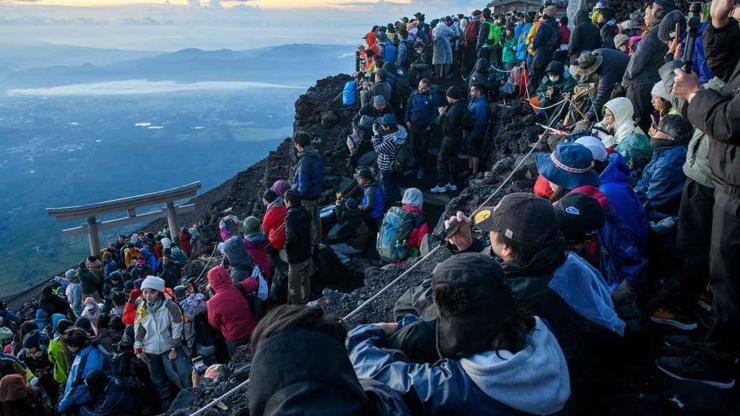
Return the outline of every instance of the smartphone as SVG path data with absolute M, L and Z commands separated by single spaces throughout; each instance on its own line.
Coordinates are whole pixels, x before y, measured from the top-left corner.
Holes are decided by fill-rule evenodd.
M 193 366 L 197 374 L 202 375 L 204 374 L 207 368 L 206 364 L 203 358 L 204 357 L 199 356 L 195 358 L 192 361 Z

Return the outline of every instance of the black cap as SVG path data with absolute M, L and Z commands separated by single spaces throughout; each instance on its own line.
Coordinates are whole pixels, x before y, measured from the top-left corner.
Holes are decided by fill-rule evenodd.
M 478 229 L 489 232 L 500 232 L 507 238 L 521 244 L 543 244 L 553 239 L 557 233 L 557 229 L 554 211 L 549 201 L 530 193 L 512 193 L 504 197 L 496 207 L 482 207 L 473 217 L 474 224 Z
M 357 170 L 357 177 L 360 178 L 368 179 L 372 179 L 372 173 L 369 168 L 364 167 Z
M 439 312 L 436 341 L 439 354 L 443 357 L 458 358 L 476 354 L 491 349 L 492 342 L 500 325 L 514 314 L 517 308 L 510 289 L 505 280 L 504 273 L 500 265 L 493 257 L 479 253 L 463 253 L 452 257 L 439 264 L 433 272 L 432 284 L 435 302 Z
M 605 219 L 605 210 L 596 199 L 586 194 L 578 192 L 570 192 L 558 201 L 554 207 L 557 224 L 565 238 L 569 242 L 580 242 L 584 240 L 589 236 L 595 234 L 604 225 Z
M 446 92 L 446 96 L 451 98 L 454 99 L 459 100 L 464 98 L 464 93 L 462 89 L 460 87 L 456 86 L 452 86 L 448 88 Z

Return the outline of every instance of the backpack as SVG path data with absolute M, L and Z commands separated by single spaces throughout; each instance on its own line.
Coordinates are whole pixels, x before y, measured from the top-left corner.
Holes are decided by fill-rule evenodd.
M 248 293 L 246 289 L 241 283 L 235 284 L 240 293 L 247 299 L 250 308 L 257 321 L 263 316 L 266 311 L 267 289 L 267 284 L 260 271 L 259 266 L 255 266 L 252 273 L 251 277 L 254 277 L 258 280 L 259 286 L 256 293 Z
M 414 228 L 416 222 L 413 214 L 395 206 L 389 209 L 384 218 L 378 234 L 376 246 L 377 251 L 381 259 L 385 262 L 392 263 L 404 260 L 408 255 L 407 237 Z
M 631 230 L 615 212 L 607 210 L 605 223 L 599 231 L 597 239 L 599 244 L 599 265 L 607 285 L 613 288 L 618 287 L 624 279 L 628 280 L 634 288 L 639 287 L 645 280 L 647 268 L 647 261 L 640 252 L 636 237 Z
M 412 166 L 415 164 L 415 160 L 411 146 L 410 141 L 406 140 L 399 148 L 395 158 L 392 163 L 391 169 L 395 172 L 402 175 Z
M 542 23 L 540 29 L 541 31 L 543 27 L 547 26 L 551 31 L 550 37 L 546 40 L 543 46 L 546 50 L 551 51 L 555 51 L 559 49 L 560 45 L 560 41 L 562 38 L 562 31 L 558 26 L 553 27 L 546 23 Z
M 478 36 L 480 23 L 477 19 L 468 23 L 464 31 L 463 37 L 464 41 L 467 45 L 476 45 Z

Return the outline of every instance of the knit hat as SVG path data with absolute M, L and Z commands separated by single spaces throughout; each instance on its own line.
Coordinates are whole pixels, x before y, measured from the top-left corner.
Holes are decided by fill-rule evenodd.
M 290 185 L 288 181 L 283 179 L 281 179 L 274 182 L 270 189 L 276 194 L 281 197 L 282 197 L 287 190 L 290 189 Z
M 423 204 L 423 193 L 419 189 L 415 188 L 409 188 L 405 190 L 403 195 L 402 202 L 403 205 L 409 205 L 417 208 L 422 210 Z
M 28 348 L 39 348 L 40 342 L 39 344 L 40 334 L 38 330 L 33 330 L 27 333 L 23 339 L 23 347 L 27 349 Z
M 624 44 L 625 44 L 629 41 L 629 37 L 626 35 L 619 33 L 621 34 L 617 34 L 614 38 L 614 45 L 617 49 Z
M 605 224 L 605 213 L 604 209 L 595 198 L 580 192 L 570 192 L 558 201 L 554 206 L 556 220 L 557 224 L 566 240 L 573 243 L 580 242 L 593 235 Z
M 163 293 L 165 286 L 165 281 L 161 278 L 156 276 L 148 275 L 144 280 L 141 285 L 141 290 L 149 289 L 157 291 Z
M 260 233 L 261 223 L 258 217 L 250 216 L 244 220 L 242 224 L 244 235 L 248 235 Z
M 383 95 L 375 95 L 377 96 L 373 97 L 373 105 L 376 106 L 385 105 L 386 103 L 386 101 Z
M 607 159 L 608 155 L 606 148 L 602 141 L 598 138 L 593 136 L 582 136 L 574 142 L 584 146 L 591 151 L 594 160 L 603 162 Z
M 463 90 L 459 87 L 455 86 L 452 86 L 447 89 L 446 93 L 446 97 L 448 97 L 454 99 L 459 100 L 464 98 L 464 94 Z
M 651 91 L 651 95 L 654 96 L 660 97 L 669 102 L 671 102 L 671 97 L 665 87 L 662 81 L 657 81 L 659 82 L 655 83 Z

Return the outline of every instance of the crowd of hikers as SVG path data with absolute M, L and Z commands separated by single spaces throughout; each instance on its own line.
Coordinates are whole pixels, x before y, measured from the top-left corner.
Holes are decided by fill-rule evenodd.
M 349 163 L 355 172 L 351 189 L 342 189 L 327 207 L 322 156 L 307 132 L 296 132 L 292 140 L 296 158 L 291 175 L 262 191 L 263 217 L 225 215 L 218 224 L 221 239 L 199 276 L 185 272 L 199 243 L 199 228 L 121 235 L 117 241 L 44 286 L 32 316 L 22 316 L 0 304 L 0 415 L 136 415 L 165 413 L 179 392 L 220 378 L 222 366 L 245 349 L 251 355 L 249 414 L 537 415 L 602 413 L 610 398 L 604 387 L 618 380 L 630 365 L 626 339 L 639 332 L 657 336 L 666 346 L 639 345 L 637 349 L 653 351 L 654 362 L 642 363 L 664 377 L 719 391 L 734 389 L 740 345 L 740 113 L 740 8 L 731 0 L 711 0 L 685 16 L 671 0 L 653 0 L 626 22 L 617 22 L 607 2 L 577 13 L 572 23 L 548 2 L 536 11 L 495 14 L 489 8 L 427 22 L 423 14 L 371 28 L 358 50 L 356 75 L 344 86 L 343 105 L 357 109 L 347 141 Z M 522 99 L 545 128 L 539 147 L 552 151 L 533 155 L 533 191 L 510 193 L 493 204 L 444 219 L 445 233 L 441 242 L 452 254 L 418 285 L 394 300 L 392 321 L 349 327 L 315 303 L 324 285 L 317 276 L 337 274 L 354 255 L 374 258 L 391 267 L 429 252 L 435 238 L 425 210 L 423 184 L 430 193 L 456 193 L 487 167 L 493 104 Z M 223 258 L 215 267 L 207 268 L 214 257 Z

